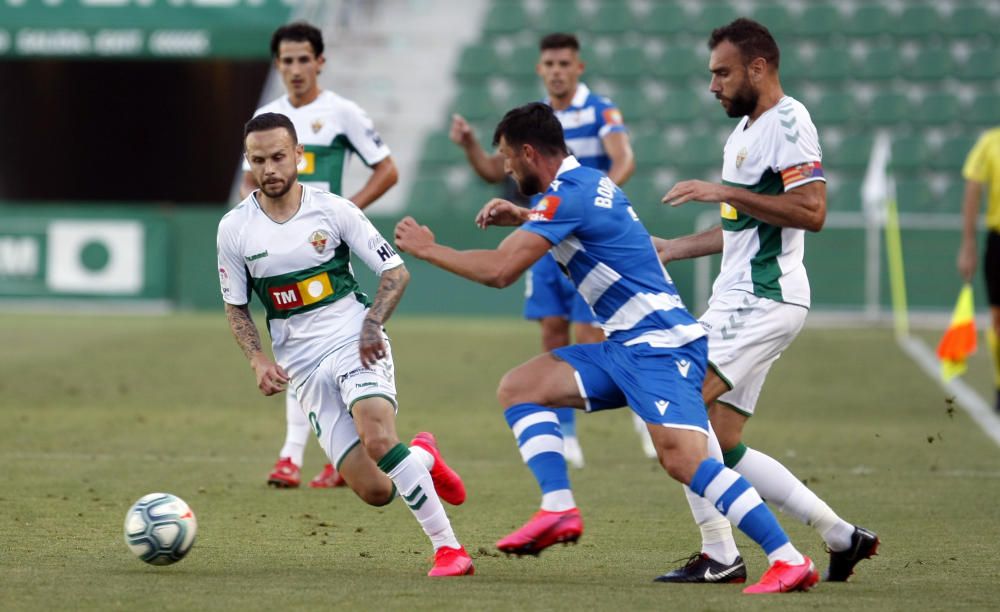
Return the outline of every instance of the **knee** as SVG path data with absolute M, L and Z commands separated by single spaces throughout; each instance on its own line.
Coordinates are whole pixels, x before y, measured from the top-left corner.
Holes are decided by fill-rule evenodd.
M 391 437 L 386 432 L 382 432 L 377 434 L 371 434 L 365 435 L 362 439 L 362 444 L 367 455 L 376 463 L 390 451 L 399 441 Z
M 514 370 L 504 375 L 499 382 L 496 392 L 497 399 L 500 405 L 505 409 L 522 401 L 521 396 L 522 396 L 520 386 L 517 382 L 517 377 Z
M 701 461 L 692 455 L 675 450 L 673 451 L 663 452 L 659 453 L 660 462 L 663 467 L 671 478 L 686 485 L 690 484 L 696 471 Z

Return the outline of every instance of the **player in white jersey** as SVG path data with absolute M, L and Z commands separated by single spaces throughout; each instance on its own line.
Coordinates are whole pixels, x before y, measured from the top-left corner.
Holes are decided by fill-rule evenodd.
M 260 188 L 222 218 L 218 232 L 218 263 L 223 299 L 231 330 L 254 371 L 260 391 L 268 396 L 294 387 L 323 450 L 359 497 L 370 505 L 386 505 L 399 493 L 433 544 L 436 558 L 429 576 L 456 576 L 474 573 L 471 559 L 456 539 L 440 499 L 459 505 L 466 497 L 460 477 L 443 462 L 432 434 L 418 433 L 408 448 L 398 441 L 395 424 L 397 405 L 390 345 L 383 326 L 400 300 L 410 277 L 398 255 L 356 206 L 343 198 L 298 183 L 296 167 L 304 154 L 288 117 L 267 112 L 248 121 L 244 136 L 246 156 Z M 371 303 L 360 290 L 351 270 L 350 257 L 353 250 L 381 279 Z M 274 362 L 264 352 L 249 310 L 251 289 L 265 306 Z
M 270 47 L 276 69 L 281 75 L 287 94 L 256 110 L 255 116 L 267 112 L 280 113 L 290 118 L 304 148 L 303 163 L 298 169 L 300 183 L 341 195 L 344 169 L 353 153 L 373 170 L 366 183 L 349 199 L 364 210 L 396 183 L 398 174 L 389 149 L 382 140 L 368 115 L 355 103 L 319 86 L 317 78 L 325 62 L 322 32 L 310 24 L 298 22 L 279 27 L 272 36 Z M 278 487 L 298 487 L 310 426 L 298 404 L 295 393 L 290 391 L 286 398 L 286 438 L 278 459 L 268 478 L 268 484 Z M 343 481 L 332 464 L 327 464 L 309 483 L 312 488 L 326 488 L 342 485 Z M 241 198 L 245 198 L 258 186 L 244 159 L 244 176 L 241 188 Z
M 608 98 L 594 94 L 581 80 L 585 66 L 579 55 L 580 45 L 576 35 L 552 32 L 539 41 L 539 58 L 536 69 L 547 93 L 546 103 L 554 109 L 563 127 L 567 145 L 581 164 L 605 172 L 617 185 L 624 185 L 636 168 L 628 132 L 620 112 Z M 551 257 L 544 257 L 526 274 L 525 319 L 539 321 L 543 350 L 547 351 L 568 345 L 572 336 L 576 343 L 594 343 L 604 341 L 604 336 L 591 310 L 574 289 Z M 464 118 L 456 114 L 453 118 L 449 136 L 464 151 L 470 165 L 483 180 L 497 184 L 506 178 L 502 157 L 499 152 L 488 153 L 480 144 L 472 128 Z M 575 411 L 566 407 L 557 411 L 563 432 L 568 462 L 578 469 L 584 466 L 583 454 L 575 429 Z M 643 422 L 633 412 L 633 422 L 647 457 L 655 458 L 656 454 Z
M 753 413 L 767 372 L 802 328 L 810 303 L 810 288 L 803 263 L 805 231 L 820 231 L 826 215 L 826 189 L 816 128 L 803 104 L 783 93 L 778 74 L 780 51 L 766 27 L 749 19 L 739 19 L 714 31 L 709 39 L 711 90 L 730 117 L 742 117 L 725 144 L 721 185 L 694 180 L 677 183 L 662 200 L 675 207 L 689 201 L 720 202 L 721 225 L 705 232 L 670 240 L 654 239 L 663 263 L 722 252 L 722 269 L 715 282 L 709 308 L 700 320 L 709 334 L 709 368 L 702 391 L 725 463 L 746 477 L 767 501 L 817 529 L 832 554 L 826 581 L 846 581 L 857 562 L 874 555 L 880 542 L 874 533 L 846 522 L 777 460 L 742 444 L 742 430 Z M 711 506 L 687 489 L 689 504 L 702 531 L 703 547 L 685 566 L 656 578 L 662 582 L 728 582 L 745 580 L 745 566 L 734 543 L 729 523 Z

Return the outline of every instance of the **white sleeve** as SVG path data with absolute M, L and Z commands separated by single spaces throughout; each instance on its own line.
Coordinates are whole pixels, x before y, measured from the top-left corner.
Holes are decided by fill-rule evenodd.
M 249 303 L 247 271 L 240 252 L 236 235 L 227 214 L 220 223 L 217 236 L 217 259 L 222 297 L 224 302 L 235 305 L 245 305 Z
M 352 147 L 369 167 L 378 163 L 390 155 L 391 151 L 385 144 L 375 128 L 372 120 L 358 105 L 346 100 L 342 109 L 343 128 Z
M 403 261 L 390 244 L 378 231 L 362 211 L 349 201 L 345 200 L 332 208 L 338 212 L 336 222 L 340 232 L 341 240 L 348 244 L 352 252 L 360 257 L 371 270 L 380 276 L 385 271 L 403 265 Z
M 825 179 L 822 167 L 822 156 L 816 128 L 804 106 L 792 106 L 793 112 L 786 115 L 780 115 L 779 126 L 772 136 L 776 139 L 773 145 L 774 157 L 770 165 L 773 171 L 782 175 L 785 191 L 789 190 L 807 183 Z

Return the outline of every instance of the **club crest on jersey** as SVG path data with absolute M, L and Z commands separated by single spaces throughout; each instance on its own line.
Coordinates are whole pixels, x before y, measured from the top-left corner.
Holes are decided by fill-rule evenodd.
M 748 151 L 744 146 L 737 154 L 735 161 L 736 168 L 738 169 L 741 167 L 748 155 Z
M 311 128 L 314 133 L 319 133 L 324 126 L 323 120 L 319 119 L 315 119 L 311 124 Z
M 549 221 L 553 219 L 561 200 L 558 196 L 545 196 L 530 210 L 529 217 L 529 221 Z
M 321 230 L 318 230 L 313 232 L 309 239 L 309 241 L 317 253 L 322 253 L 325 249 L 329 238 L 326 233 Z

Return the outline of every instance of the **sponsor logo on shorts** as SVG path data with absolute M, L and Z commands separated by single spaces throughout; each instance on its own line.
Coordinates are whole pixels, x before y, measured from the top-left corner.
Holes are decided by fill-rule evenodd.
M 366 382 L 364 383 L 359 383 L 354 386 L 358 389 L 361 389 L 371 387 L 376 387 L 378 383 L 374 382 Z
M 687 378 L 691 363 L 687 360 L 680 360 L 676 362 L 678 370 L 682 377 Z
M 655 404 L 662 417 L 668 408 L 670 402 L 665 400 L 656 400 Z

